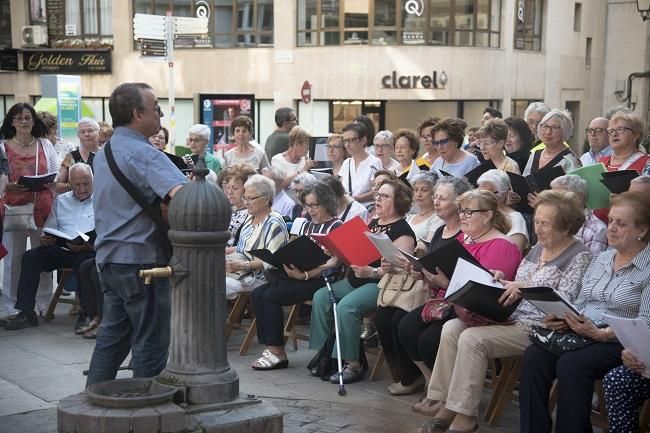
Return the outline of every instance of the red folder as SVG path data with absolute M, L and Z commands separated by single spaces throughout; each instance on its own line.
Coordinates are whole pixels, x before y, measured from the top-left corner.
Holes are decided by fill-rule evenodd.
M 320 234 L 311 234 L 310 236 L 325 248 L 348 265 L 352 265 L 365 266 L 381 258 L 380 253 L 374 245 L 364 234 L 369 231 L 367 226 L 359 216 L 357 216 L 339 227 L 335 229 L 326 235 Z
M 4 258 L 8 253 L 7 249 L 3 246 L 5 245 L 0 244 L 0 259 Z

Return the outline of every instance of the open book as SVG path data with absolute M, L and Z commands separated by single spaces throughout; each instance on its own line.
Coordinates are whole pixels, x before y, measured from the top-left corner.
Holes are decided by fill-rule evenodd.
M 358 215 L 330 232 L 326 235 L 320 234 L 311 234 L 310 236 L 320 244 L 348 265 L 366 266 L 380 259 L 382 255 L 364 233 L 369 231 L 368 227 Z
M 46 227 L 42 229 L 43 233 L 56 238 L 56 243 L 62 246 L 65 246 L 67 242 L 71 243 L 75 245 L 81 245 L 87 242 L 93 243 L 95 239 L 96 235 L 95 230 L 84 233 L 78 231 L 74 234 L 77 236 L 72 236 L 64 232 L 60 231 L 56 229 Z
M 525 299 L 543 313 L 547 315 L 553 315 L 560 319 L 564 317 L 565 313 L 570 312 L 579 315 L 581 314 L 563 295 L 552 288 L 548 287 L 525 287 L 520 289 L 523 298 Z
M 272 265 L 282 270 L 283 265 L 293 265 L 303 272 L 313 269 L 325 263 L 329 258 L 317 244 L 306 235 L 302 235 L 281 247 L 274 253 L 271 252 L 267 249 L 250 250 L 249 253 L 263 261 Z
M 26 186 L 30 192 L 35 192 L 42 191 L 46 189 L 46 184 L 53 182 L 58 172 L 48 173 L 48 174 L 32 176 L 21 176 L 18 180 L 18 184 Z

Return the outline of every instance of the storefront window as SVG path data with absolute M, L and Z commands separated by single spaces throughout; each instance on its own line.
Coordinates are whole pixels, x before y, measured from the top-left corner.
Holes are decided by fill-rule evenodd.
M 297 46 L 350 45 L 370 44 L 375 45 L 440 45 L 500 47 L 500 36 L 501 0 L 421 0 L 417 1 L 395 0 L 343 0 L 337 1 L 315 0 L 297 0 L 298 18 Z
M 515 19 L 514 42 L 514 49 L 534 51 L 541 51 L 543 7 L 543 0 L 517 0 L 515 4 Z
M 209 15 L 209 35 L 207 39 L 196 39 L 191 43 L 184 42 L 175 44 L 176 48 L 193 47 L 208 47 L 223 48 L 273 46 L 273 0 L 134 0 L 134 13 L 142 13 L 164 15 L 167 10 L 172 10 L 174 16 L 193 17 L 200 13 Z
M 11 28 L 10 0 L 0 0 L 0 48 L 12 48 L 11 33 L 12 35 Z

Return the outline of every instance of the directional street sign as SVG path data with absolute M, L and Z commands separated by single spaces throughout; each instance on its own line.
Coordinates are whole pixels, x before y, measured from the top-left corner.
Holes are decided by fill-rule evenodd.
M 173 17 L 174 23 L 174 35 L 183 34 L 208 34 L 208 19 L 203 17 Z
M 137 13 L 133 19 L 134 29 L 134 39 L 146 38 L 149 39 L 165 40 L 167 31 L 166 17 L 155 15 Z

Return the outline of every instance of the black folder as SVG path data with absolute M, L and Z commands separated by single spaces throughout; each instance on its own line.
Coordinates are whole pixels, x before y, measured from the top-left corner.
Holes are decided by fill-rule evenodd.
M 283 265 L 294 265 L 301 271 L 308 271 L 317 267 L 325 263 L 330 257 L 324 253 L 321 247 L 312 240 L 307 235 L 302 235 L 281 247 L 273 254 L 267 249 L 250 250 L 249 253 L 263 261 L 272 265 L 279 269 L 283 269 Z
M 550 315 L 552 314 L 559 318 L 563 317 L 565 312 L 571 312 L 577 315 L 581 314 L 576 308 L 555 290 L 549 287 L 537 286 L 539 287 L 525 287 L 520 289 L 522 297 L 528 301 L 539 310 L 546 315 Z
M 457 291 L 451 294 L 446 300 L 454 304 L 465 308 L 470 311 L 474 312 L 494 321 L 501 322 L 506 322 L 518 306 L 519 302 L 504 306 L 498 302 L 499 297 L 503 294 L 504 290 L 500 288 L 479 283 L 472 281 L 468 281 L 464 286 Z
M 425 268 L 428 272 L 436 273 L 436 266 L 449 278 L 451 278 L 457 263 L 459 257 L 489 272 L 485 267 L 480 264 L 476 258 L 474 258 L 468 250 L 464 248 L 458 240 L 453 239 L 419 259 L 415 259 L 413 256 L 402 253 L 414 264 L 415 268 L 421 267 Z
M 50 173 L 45 175 L 31 176 L 20 176 L 17 183 L 27 187 L 29 192 L 34 192 L 43 191 L 48 188 L 44 185 L 54 182 L 57 173 Z
M 600 180 L 611 192 L 616 194 L 620 194 L 629 190 L 632 180 L 639 176 L 639 173 L 635 170 L 621 170 L 617 171 L 611 172 L 606 172 L 602 173 L 603 179 Z
M 94 229 L 83 234 L 88 238 L 84 239 L 79 233 L 77 237 L 73 237 L 65 233 L 58 230 L 45 227 L 42 233 L 55 238 L 55 243 L 60 246 L 65 247 L 68 242 L 74 245 L 82 245 L 87 242 L 93 244 L 96 238 L 96 233 Z
M 560 166 L 555 166 L 553 167 L 546 167 L 536 172 L 526 176 L 526 180 L 530 186 L 531 190 L 535 192 L 539 192 L 550 189 L 550 183 L 556 178 L 565 174 L 564 169 Z
M 190 169 L 185 162 L 183 158 L 173 154 L 167 152 L 163 152 L 169 159 L 179 170 L 187 172 L 191 171 Z
M 496 167 L 491 160 L 486 160 L 478 166 L 473 169 L 464 175 L 470 183 L 476 187 L 478 186 L 477 181 L 481 175 L 488 171 L 492 169 L 496 169 Z
M 533 209 L 529 206 L 527 197 L 529 193 L 538 192 L 545 190 L 550 189 L 550 183 L 557 177 L 564 175 L 564 170 L 560 166 L 556 167 L 546 168 L 525 177 L 515 173 L 507 172 L 506 173 L 510 179 L 512 190 L 520 196 L 521 200 L 515 207 L 516 210 L 522 213 L 533 214 Z

